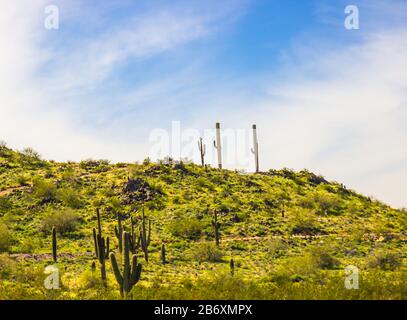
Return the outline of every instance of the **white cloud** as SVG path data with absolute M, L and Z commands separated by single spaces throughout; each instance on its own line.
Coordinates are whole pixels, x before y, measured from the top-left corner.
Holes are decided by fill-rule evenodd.
M 406 147 L 407 135 L 407 74 L 402 70 L 407 70 L 407 32 L 403 30 L 391 31 L 366 38 L 363 43 L 332 53 L 314 48 L 315 55 L 306 54 L 307 59 L 290 61 L 291 67 L 272 77 L 276 77 L 280 81 L 271 81 L 269 87 L 269 97 L 259 104 L 251 105 L 247 114 L 229 115 L 224 117 L 236 126 L 257 122 L 258 126 L 262 167 L 288 167 L 298 169 L 306 168 L 332 179 L 342 182 L 358 191 L 375 197 L 399 207 L 407 205 L 405 194 L 407 186 L 407 151 Z M 315 74 L 324 75 L 321 79 L 315 78 Z
M 43 28 L 44 9 L 48 1 L 17 1 L 3 1 L 0 16 L 0 137 L 14 147 L 21 148 L 31 146 L 39 150 L 45 157 L 60 160 L 105 157 L 117 161 L 141 160 L 148 152 L 148 140 L 140 138 L 138 127 L 146 127 L 142 122 L 126 120 L 126 125 L 105 118 L 111 115 L 105 110 L 113 100 L 108 97 L 103 101 L 98 100 L 98 96 L 107 96 L 105 90 L 111 88 L 103 82 L 113 77 L 117 68 L 131 60 L 143 59 L 176 49 L 192 41 L 209 35 L 228 20 L 228 14 L 243 1 L 228 1 L 222 4 L 212 3 L 191 5 L 188 1 L 177 5 L 169 4 L 130 15 L 123 20 L 104 21 L 104 12 L 84 1 L 60 1 L 60 31 L 50 31 Z M 96 25 L 91 37 L 76 37 L 74 33 L 68 36 L 64 29 L 69 27 L 81 29 L 84 33 Z M 115 5 L 107 5 L 111 10 Z

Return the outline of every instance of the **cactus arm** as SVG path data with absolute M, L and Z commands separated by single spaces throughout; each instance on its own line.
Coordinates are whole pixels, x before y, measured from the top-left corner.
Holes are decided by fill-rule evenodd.
M 109 249 L 110 246 L 110 241 L 108 236 L 106 239 L 106 252 L 104 254 L 105 259 L 107 259 L 109 256 L 110 247 Z
M 123 294 L 123 278 L 120 272 L 120 271 L 114 252 L 110 253 L 110 259 L 112 267 L 116 280 L 118 283 L 120 287 L 120 292 L 122 296 Z
M 124 261 L 123 266 L 124 264 L 123 277 L 123 288 L 125 293 L 129 292 L 131 288 L 130 287 L 130 276 L 131 272 L 130 267 L 129 248 L 129 234 L 126 232 L 124 232 Z
M 149 245 L 151 240 L 151 220 L 149 220 L 148 235 L 147 245 Z
M 101 227 L 100 212 L 98 207 L 96 210 L 97 214 L 98 230 L 98 234 L 100 234 L 100 236 L 102 231 Z
M 94 246 L 96 258 L 98 258 L 98 246 L 97 239 L 96 230 L 97 229 L 93 228 L 93 234 Z
M 138 256 L 134 255 L 132 257 L 132 269 L 130 277 L 130 286 L 133 287 L 140 279 L 141 274 L 142 266 L 141 264 L 137 263 L 137 257 Z

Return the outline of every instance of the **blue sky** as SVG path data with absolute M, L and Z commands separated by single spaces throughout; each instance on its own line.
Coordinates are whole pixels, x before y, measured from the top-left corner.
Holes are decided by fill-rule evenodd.
M 113 161 L 135 161 L 145 159 L 151 149 L 151 133 L 158 128 L 169 130 L 173 121 L 181 121 L 181 127 L 202 130 L 210 128 L 219 120 L 224 128 L 247 129 L 253 123 L 258 123 L 262 169 L 289 167 L 298 170 L 306 168 L 399 207 L 407 205 L 405 194 L 407 177 L 407 106 L 406 74 L 407 64 L 407 3 L 401 0 L 381 1 L 377 0 L 337 1 L 309 0 L 143 1 L 53 0 L 19 1 L 5 0 L 0 13 L 0 138 L 15 148 L 34 147 L 46 158 L 64 161 L 88 158 L 107 158 Z M 44 29 L 44 8 L 50 3 L 59 7 L 60 25 L 58 30 Z M 350 4 L 358 6 L 360 14 L 360 30 L 344 29 L 345 7 Z M 253 164 L 232 163 L 226 167 L 252 170 Z M 245 148 L 235 150 L 239 159 L 249 157 Z M 206 144 L 210 146 L 212 137 L 207 137 Z

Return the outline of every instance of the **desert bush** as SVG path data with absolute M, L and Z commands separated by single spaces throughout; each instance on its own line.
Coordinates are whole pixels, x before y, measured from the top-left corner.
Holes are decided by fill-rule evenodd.
M 19 248 L 19 252 L 24 253 L 31 253 L 29 254 L 36 252 L 39 247 L 41 247 L 42 243 L 40 239 L 32 238 L 27 238 L 27 237 L 20 240 Z
M 90 170 L 97 173 L 105 172 L 109 170 L 109 166 L 110 162 L 109 160 L 102 159 L 98 160 L 88 159 L 80 162 L 80 168 L 86 170 Z
M 199 239 L 202 233 L 204 227 L 201 221 L 195 217 L 182 217 L 173 220 L 169 225 L 168 228 L 171 234 L 176 237 L 180 237 L 189 239 L 194 240 Z
M 75 190 L 71 188 L 66 188 L 68 189 L 59 190 L 57 196 L 57 198 L 61 201 L 67 206 L 74 209 L 78 209 L 82 207 L 83 206 L 83 202 L 80 197 L 79 193 Z
M 311 248 L 310 247 L 310 252 L 314 260 L 317 267 L 321 269 L 334 269 L 338 267 L 340 263 L 340 261 L 334 257 L 332 255 L 332 251 L 329 247 L 325 246 L 318 245 Z
M 9 279 L 12 274 L 15 274 L 16 266 L 16 262 L 10 258 L 8 254 L 2 253 L 4 254 L 0 254 L 0 279 Z
M 59 234 L 63 234 L 75 231 L 77 228 L 79 220 L 79 216 L 71 209 L 67 209 L 61 211 L 55 210 L 48 212 L 45 216 L 41 224 L 41 230 L 47 233 L 51 231 L 54 226 Z
M 273 272 L 270 274 L 272 281 L 281 284 L 285 282 L 296 282 L 303 281 L 318 271 L 318 267 L 315 258 L 309 253 L 299 256 L 295 256 L 289 257 L 283 260 L 280 264 L 275 267 Z
M 343 203 L 343 202 L 338 195 L 325 192 L 317 192 L 313 195 L 313 199 L 315 203 L 317 203 L 319 208 L 317 212 L 318 214 L 333 215 L 337 215 L 341 213 L 342 213 L 344 204 Z
M 12 236 L 6 224 L 0 222 L 0 252 L 8 252 L 10 249 L 12 242 Z
M 10 199 L 6 197 L 0 197 L 0 212 L 5 212 L 9 211 L 12 207 L 12 203 Z
M 24 160 L 40 161 L 41 160 L 41 156 L 38 152 L 31 148 L 24 148 L 20 153 L 22 156 Z
M 367 267 L 370 268 L 376 268 L 384 270 L 394 270 L 400 267 L 402 263 L 401 258 L 397 253 L 381 249 L 375 251 L 371 253 L 367 260 Z
M 35 178 L 33 182 L 33 196 L 38 199 L 39 199 L 44 202 L 50 202 L 56 200 L 57 194 L 57 189 L 56 185 L 52 182 L 51 181 L 38 178 Z
M 16 181 L 19 186 L 25 186 L 29 185 L 29 176 L 27 175 L 21 174 L 16 177 Z
M 82 273 L 81 273 L 78 279 L 78 284 L 80 288 L 85 290 L 102 288 L 103 286 L 103 282 L 98 274 L 94 272 L 89 270 L 86 270 Z
M 218 262 L 222 261 L 223 254 L 221 250 L 213 243 L 205 242 L 195 244 L 190 250 L 189 253 L 192 258 L 196 261 L 201 262 Z
M 289 212 L 288 214 L 290 221 L 290 229 L 293 234 L 313 235 L 321 233 L 322 231 L 318 224 L 317 220 L 313 211 L 309 211 L 304 209 L 297 209 Z

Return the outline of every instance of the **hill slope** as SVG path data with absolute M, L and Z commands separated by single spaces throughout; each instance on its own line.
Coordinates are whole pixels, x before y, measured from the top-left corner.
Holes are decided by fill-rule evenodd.
M 35 152 L 29 149 L 19 153 L 2 146 L 0 150 L 0 250 L 8 253 L 0 256 L 0 299 L 39 298 L 119 298 L 117 287 L 108 262 L 108 284 L 106 289 L 100 282 L 97 271 L 91 271 L 93 252 L 92 228 L 96 227 L 96 208 L 100 209 L 104 233 L 110 236 L 112 252 L 116 250 L 117 242 L 113 232 L 118 213 L 129 230 L 130 217 L 140 221 L 140 208 L 144 204 L 146 214 L 152 223 L 152 231 L 149 264 L 144 262 L 141 280 L 133 290 L 133 298 L 222 298 L 282 299 L 287 298 L 335 298 L 346 299 L 381 298 L 405 299 L 406 212 L 392 208 L 307 171 L 275 170 L 257 174 L 248 174 L 202 167 L 188 163 L 176 163 L 110 164 L 106 161 L 87 160 L 80 163 L 59 163 L 41 160 Z M 62 289 L 57 291 L 47 290 L 42 285 L 44 266 L 51 264 L 51 241 L 50 232 L 53 226 L 57 227 Z M 360 271 L 360 290 L 348 290 L 344 288 L 344 268 L 348 265 L 356 265 Z M 213 220 L 216 211 L 220 225 L 220 247 L 215 246 Z M 160 249 L 163 242 L 166 247 L 167 264 L 160 263 Z M 235 263 L 234 276 L 229 275 L 231 257 Z

